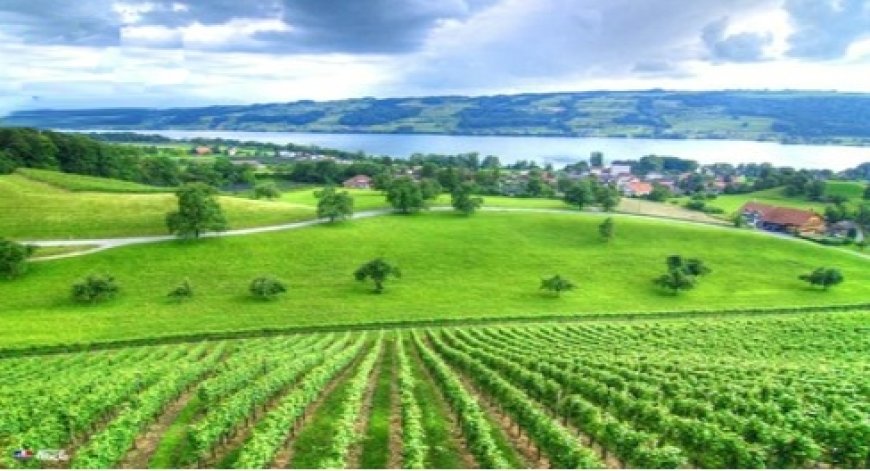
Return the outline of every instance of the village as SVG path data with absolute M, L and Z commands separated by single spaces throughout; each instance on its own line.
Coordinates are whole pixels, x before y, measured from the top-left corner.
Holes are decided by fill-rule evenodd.
M 867 230 L 860 221 L 856 221 L 844 214 L 833 218 L 811 208 L 776 205 L 752 200 L 754 190 L 778 186 L 801 173 L 790 169 L 777 169 L 765 164 L 731 166 L 726 164 L 700 165 L 693 161 L 669 157 L 646 156 L 639 160 L 615 160 L 606 165 L 602 153 L 591 152 L 589 160 L 556 169 L 550 164 L 540 166 L 532 162 L 493 167 L 466 168 L 461 166 L 456 170 L 460 179 L 478 181 L 481 193 L 503 196 L 561 198 L 568 187 L 578 181 L 589 179 L 617 189 L 622 197 L 644 199 L 665 203 L 679 204 L 686 208 L 733 221 L 745 227 L 795 236 L 831 245 L 850 243 L 864 244 Z M 197 156 L 226 155 L 234 164 L 249 166 L 260 175 L 287 174 L 291 167 L 308 165 L 351 169 L 359 161 L 315 151 L 275 149 L 267 153 L 258 148 L 255 152 L 234 146 L 196 146 L 189 152 Z M 434 176 L 425 155 L 408 160 L 392 159 L 388 169 L 390 178 L 408 177 L 415 181 Z M 378 189 L 378 175 L 359 173 L 340 180 L 342 187 L 360 190 Z M 729 214 L 715 205 L 714 200 L 721 195 L 745 195 L 746 200 L 737 211 Z M 834 198 L 826 202 L 842 208 L 845 201 Z M 829 171 L 810 178 L 832 177 Z M 766 186 L 759 181 L 771 180 Z M 377 159 L 366 155 L 367 160 Z

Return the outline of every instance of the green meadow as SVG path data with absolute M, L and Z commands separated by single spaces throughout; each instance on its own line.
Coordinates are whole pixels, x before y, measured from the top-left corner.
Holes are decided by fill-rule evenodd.
M 139 184 L 44 171 L 0 175 L 0 236 L 21 239 L 50 239 L 112 237 L 166 234 L 165 215 L 176 207 L 176 196 L 171 193 L 157 193 L 153 191 L 142 193 L 129 192 Z M 271 202 L 231 197 L 220 197 L 230 228 L 248 227 L 282 223 L 314 217 L 314 208 L 277 201 Z M 85 186 L 89 191 L 80 191 Z
M 597 227 L 604 217 L 590 214 L 497 213 L 487 212 L 468 217 L 448 212 L 434 212 L 408 216 L 391 215 L 283 232 L 185 242 L 180 241 L 125 247 L 76 258 L 36 263 L 23 279 L 0 282 L 0 322 L 5 326 L 0 347 L 97 341 L 272 327 L 340 325 L 380 322 L 663 311 L 825 305 L 870 302 L 870 263 L 859 256 L 834 249 L 734 229 L 616 216 L 616 239 L 609 243 L 600 240 Z M 675 296 L 657 289 L 650 280 L 665 270 L 665 257 L 674 254 L 703 259 L 713 270 L 695 290 Z M 78 305 L 70 300 L 70 285 L 80 278 L 92 272 L 113 274 L 122 287 L 118 298 L 95 305 Z M 372 294 L 370 285 L 354 281 L 352 273 L 359 265 L 375 257 L 384 257 L 401 267 L 403 278 L 388 281 L 385 294 Z M 809 288 L 796 277 L 820 265 L 840 267 L 847 281 L 827 292 Z M 271 302 L 251 299 L 247 292 L 249 281 L 264 274 L 283 279 L 290 286 L 285 296 Z M 579 288 L 558 298 L 543 295 L 539 289 L 541 277 L 559 274 L 577 283 Z M 189 278 L 195 289 L 194 299 L 180 304 L 170 302 L 165 295 L 184 278 Z
M 756 202 L 765 204 L 809 210 L 813 210 L 819 213 L 824 213 L 825 207 L 830 204 L 819 202 L 809 201 L 803 196 L 790 197 L 785 195 L 782 186 L 765 190 L 743 194 L 721 195 L 715 199 L 708 202 L 708 206 L 721 208 L 725 211 L 725 215 L 733 214 L 748 202 Z M 852 205 L 862 199 L 865 185 L 859 182 L 845 181 L 827 181 L 825 194 L 829 196 L 843 196 L 849 199 Z M 681 198 L 680 202 L 685 202 L 688 198 Z

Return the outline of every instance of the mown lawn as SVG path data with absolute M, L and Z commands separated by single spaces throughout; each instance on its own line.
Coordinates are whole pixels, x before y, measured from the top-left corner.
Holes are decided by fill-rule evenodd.
M 111 237 L 166 234 L 165 215 L 176 207 L 176 196 L 170 193 L 145 193 L 71 192 L 50 184 L 30 179 L 20 174 L 0 176 L 0 237 L 23 239 L 53 239 Z M 222 196 L 220 200 L 231 228 L 248 227 L 294 221 L 313 217 L 315 211 L 308 207 L 279 202 L 270 202 Z
M 597 313 L 817 305 L 870 302 L 870 263 L 854 254 L 746 231 L 616 216 L 616 239 L 608 244 L 600 240 L 597 227 L 604 216 L 581 214 L 481 213 L 471 217 L 435 212 L 409 216 L 392 215 L 284 232 L 187 242 L 174 242 L 124 247 L 77 258 L 37 263 L 23 279 L 0 282 L 0 322 L 4 327 L 0 347 L 146 337 L 199 332 L 297 326 L 335 325 L 377 322 Z M 713 269 L 696 290 L 676 296 L 660 291 L 650 280 L 664 271 L 666 256 L 674 254 L 701 258 Z M 72 282 L 91 272 L 114 274 L 123 289 L 117 299 L 101 304 L 79 306 L 70 301 L 69 292 Z M 384 295 L 371 294 L 371 286 L 353 280 L 352 272 L 362 263 L 382 255 L 402 268 L 403 278 L 389 281 Z M 797 275 L 821 265 L 842 268 L 847 282 L 827 292 L 807 288 Z M 251 299 L 246 291 L 251 280 L 267 273 L 288 282 L 289 292 L 271 303 Z M 576 282 L 580 288 L 557 299 L 541 295 L 540 278 L 560 274 Z M 166 300 L 167 292 L 187 276 L 197 292 L 193 300 L 177 305 Z

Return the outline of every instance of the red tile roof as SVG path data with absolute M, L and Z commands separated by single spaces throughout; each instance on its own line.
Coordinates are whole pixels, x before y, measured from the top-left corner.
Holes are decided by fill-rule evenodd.
M 773 206 L 760 203 L 750 202 L 743 205 L 742 212 L 756 212 L 760 214 L 762 219 L 766 222 L 783 225 L 802 226 L 808 223 L 812 218 L 821 218 L 816 212 L 790 208 Z
M 645 182 L 630 182 L 626 185 L 630 191 L 635 194 L 647 194 L 652 192 L 653 188 L 652 184 Z

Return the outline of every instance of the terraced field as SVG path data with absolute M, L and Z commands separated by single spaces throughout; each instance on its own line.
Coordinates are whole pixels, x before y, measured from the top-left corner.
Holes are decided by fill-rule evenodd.
M 327 333 L 114 349 L 0 360 L 0 466 L 16 468 L 43 465 L 83 468 L 135 467 L 339 468 L 356 467 L 471 467 L 645 468 L 870 467 L 870 312 L 708 320 L 673 320 L 510 325 L 497 323 L 486 327 Z M 64 449 L 70 460 L 58 463 L 15 460 L 12 449 Z

